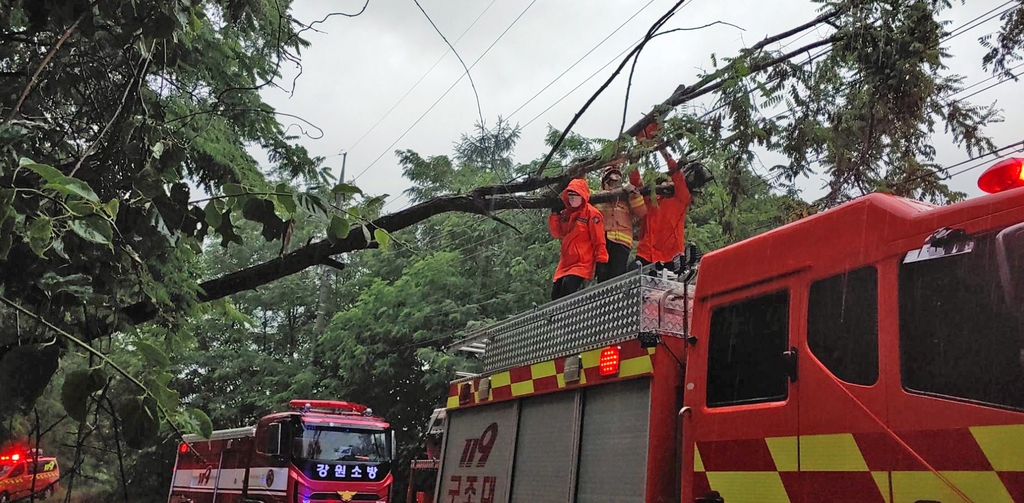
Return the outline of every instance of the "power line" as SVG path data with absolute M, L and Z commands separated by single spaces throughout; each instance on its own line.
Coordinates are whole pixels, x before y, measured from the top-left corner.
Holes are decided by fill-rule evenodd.
M 510 118 L 530 103 L 564 76 L 614 35 L 638 15 L 654 2 L 654 0 L 650 0 L 604 38 L 561 73 L 506 117 Z
M 381 117 L 374 123 L 372 127 L 368 130 L 350 147 L 346 150 L 352 151 L 364 139 L 403 102 L 438 65 L 452 50 L 448 49 L 437 60 L 395 104 Z M 466 29 L 462 33 L 455 41 L 455 45 L 470 31 L 497 0 L 492 0 L 488 5 Z
M 353 182 L 359 178 L 382 158 L 422 120 L 428 113 L 434 109 L 466 75 L 464 72 L 427 110 L 388 147 L 354 178 Z M 492 48 L 500 41 L 538 0 L 532 0 L 527 6 L 484 52 L 479 56 L 469 68 L 470 70 L 489 53 Z
M 472 87 L 478 110 L 478 117 L 482 124 L 483 121 L 482 108 L 480 102 L 479 95 L 476 88 L 475 83 L 469 70 L 464 61 L 454 47 L 440 30 L 423 8 L 418 0 L 413 0 L 415 4 L 427 19 L 438 35 L 442 38 L 449 48 L 456 56 L 465 71 L 465 74 L 468 78 Z

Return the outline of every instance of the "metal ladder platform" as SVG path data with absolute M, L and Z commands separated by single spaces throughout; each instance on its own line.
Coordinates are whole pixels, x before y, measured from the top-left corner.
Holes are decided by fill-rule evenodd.
M 684 311 L 688 306 L 692 310 L 693 284 L 687 286 L 666 274 L 660 277 L 632 272 L 619 277 L 471 332 L 464 338 L 448 347 L 448 351 L 466 351 L 480 356 L 486 374 L 579 353 L 636 338 L 642 333 L 657 333 L 664 336 L 683 337 L 688 331 L 684 329 L 692 314 Z M 689 291 L 688 302 L 684 301 L 683 291 Z

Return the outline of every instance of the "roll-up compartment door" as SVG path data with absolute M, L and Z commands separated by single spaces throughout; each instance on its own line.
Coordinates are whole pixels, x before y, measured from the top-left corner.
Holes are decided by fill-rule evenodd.
M 513 472 L 511 499 L 512 503 L 568 503 L 570 497 L 576 448 L 577 412 L 577 392 L 561 392 L 524 399 L 520 405 L 520 414 Z
M 437 502 L 444 503 L 472 501 L 476 503 L 506 503 L 511 472 L 513 445 L 516 433 L 516 402 L 504 402 L 460 410 L 449 411 L 447 416 L 448 428 L 445 438 L 445 446 Z
M 576 497 L 576 503 L 644 503 L 646 485 L 650 399 L 650 379 L 637 379 L 585 388 L 584 394 L 583 416 Z

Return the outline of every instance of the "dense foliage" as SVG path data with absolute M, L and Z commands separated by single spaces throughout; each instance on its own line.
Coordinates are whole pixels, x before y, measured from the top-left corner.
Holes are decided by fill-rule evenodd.
M 617 155 L 652 182 L 657 166 L 646 145 L 628 139 L 595 140 L 551 130 L 552 163 L 539 175 L 540 160 L 520 166 L 511 161 L 519 131 L 504 121 L 462 137 L 451 156 L 397 151 L 416 207 L 382 216 L 382 197 L 364 196 L 358 188 L 331 180 L 322 159 L 312 158 L 282 124 L 302 119 L 280 115 L 261 100 L 261 90 L 292 85 L 280 79 L 280 64 L 298 62 L 307 25 L 291 17 L 289 0 L 0 0 L 0 404 L 0 441 L 34 441 L 61 456 L 66 485 L 84 500 L 108 501 L 129 493 L 133 501 L 164 499 L 177 434 L 245 425 L 294 397 L 339 397 L 367 403 L 395 424 L 402 447 L 401 470 L 414 453 L 430 410 L 439 404 L 454 368 L 471 369 L 474 363 L 442 352 L 444 346 L 467 329 L 544 303 L 558 247 L 545 230 L 542 211 L 568 172 L 586 174 Z M 945 171 L 934 163 L 933 132 L 946 131 L 969 153 L 991 150 L 983 129 L 999 112 L 954 98 L 964 79 L 946 73 L 944 43 L 955 35 L 936 19 L 951 3 L 925 0 L 819 1 L 825 14 L 809 26 L 825 30 L 825 40 L 800 47 L 760 45 L 727 59 L 711 58 L 715 68 L 667 100 L 672 107 L 710 96 L 710 110 L 658 108 L 664 142 L 676 155 L 702 160 L 714 176 L 689 211 L 688 236 L 707 251 L 875 190 L 941 202 L 962 198 L 943 184 Z M 985 68 L 1004 75 L 1024 50 L 1024 8 L 1005 13 L 995 34 L 983 38 Z M 802 202 L 790 183 L 819 169 L 830 186 L 825 198 Z M 757 151 L 781 152 L 790 160 L 763 177 L 757 167 Z M 249 150 L 265 151 L 271 164 L 261 167 Z

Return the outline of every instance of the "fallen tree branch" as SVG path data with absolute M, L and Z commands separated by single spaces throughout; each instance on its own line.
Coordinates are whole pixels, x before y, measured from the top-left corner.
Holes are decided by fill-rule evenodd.
M 62 35 L 46 55 L 19 97 L 19 98 L 5 122 L 12 120 L 18 115 L 22 106 L 36 84 L 41 73 L 56 53 L 69 37 L 86 15 L 91 13 L 91 9 L 86 9 Z

